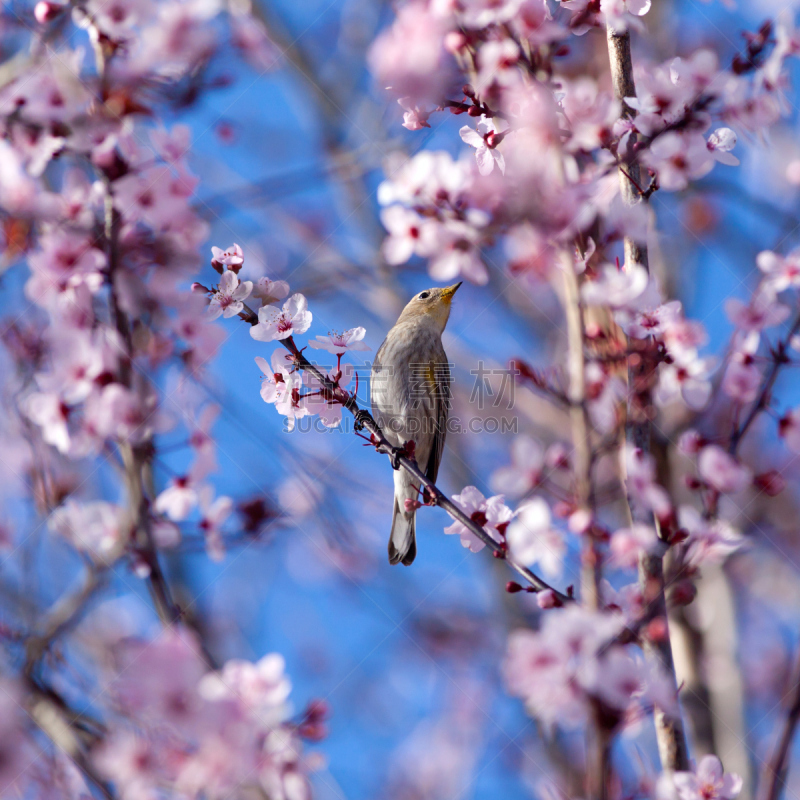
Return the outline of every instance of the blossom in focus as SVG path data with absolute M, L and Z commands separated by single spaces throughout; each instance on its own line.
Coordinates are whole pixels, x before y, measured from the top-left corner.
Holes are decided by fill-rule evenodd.
M 274 281 L 263 275 L 254 285 L 252 291 L 251 296 L 259 300 L 262 306 L 273 305 L 276 301 L 285 299 L 289 293 L 289 285 L 286 281 L 278 280 Z
M 484 116 L 477 122 L 476 129 L 464 125 L 459 132 L 461 139 L 467 144 L 476 148 L 476 159 L 480 175 L 489 175 L 496 166 L 501 173 L 505 173 L 505 161 L 503 155 L 497 149 L 505 134 L 499 131 L 494 120 Z
M 410 98 L 405 97 L 398 99 L 398 104 L 404 109 L 403 122 L 403 127 L 411 131 L 415 131 L 431 127 L 428 121 L 431 112 L 427 112 L 420 109 L 417 105 L 412 103 Z
M 552 525 L 550 510 L 546 502 L 542 498 L 534 497 L 519 508 L 515 517 L 510 523 L 506 532 L 506 538 L 510 552 L 515 561 L 526 566 L 540 565 L 545 575 L 550 578 L 557 578 L 561 576 L 563 561 L 566 551 L 566 544 L 564 538 Z
M 341 422 L 343 405 L 339 402 L 331 398 L 329 391 L 325 388 L 320 380 L 310 372 L 304 372 L 303 377 L 308 391 L 301 401 L 302 408 L 309 414 L 318 414 L 323 424 L 330 428 L 338 426 Z M 342 365 L 341 370 L 331 369 L 326 376 L 334 384 L 344 391 L 352 382 L 355 375 L 355 367 L 351 364 Z
M 251 281 L 240 282 L 238 276 L 232 271 L 226 269 L 221 276 L 218 289 L 212 296 L 208 309 L 209 317 L 214 320 L 221 315 L 227 319 L 242 312 L 244 307 L 243 302 L 251 293 L 253 285 Z
M 716 130 L 708 137 L 707 146 L 714 159 L 720 163 L 728 165 L 735 166 L 739 164 L 739 159 L 732 155 L 731 151 L 735 146 L 737 142 L 737 138 L 735 132 L 729 128 L 725 127 Z
M 326 336 L 317 336 L 315 341 L 310 341 L 309 346 L 313 349 L 321 349 L 336 355 L 341 355 L 348 351 L 366 351 L 371 349 L 362 341 L 366 332 L 364 327 L 357 327 L 341 332 L 332 331 Z
M 453 495 L 453 500 L 470 519 L 483 528 L 487 535 L 499 543 L 502 538 L 497 526 L 502 527 L 512 519 L 513 515 L 512 511 L 505 505 L 503 495 L 498 495 L 487 498 L 474 486 L 468 486 L 459 494 Z M 461 538 L 461 544 L 473 552 L 478 552 L 484 548 L 485 544 L 479 539 L 460 521 L 456 520 L 443 530 L 447 534 L 458 534 Z
M 225 250 L 212 245 L 212 258 L 211 263 L 214 267 L 220 269 L 225 268 L 239 270 L 235 268 L 241 267 L 244 261 L 242 248 L 235 243 Z
M 266 342 L 285 339 L 296 334 L 301 334 L 307 331 L 312 321 L 312 315 L 308 308 L 307 299 L 300 293 L 293 295 L 284 303 L 282 309 L 275 306 L 266 306 L 259 309 L 258 314 L 258 323 L 250 328 L 250 336 L 256 340 Z
M 714 755 L 706 755 L 699 762 L 694 771 L 679 771 L 672 773 L 664 773 L 659 779 L 657 786 L 657 800 L 732 800 L 739 795 L 743 786 L 742 778 L 734 773 L 724 773 L 720 759 Z

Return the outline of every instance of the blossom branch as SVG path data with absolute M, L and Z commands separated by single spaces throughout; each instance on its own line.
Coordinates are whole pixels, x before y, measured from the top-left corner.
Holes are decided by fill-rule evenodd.
M 537 591 L 551 591 L 561 604 L 573 601 L 572 597 L 557 590 L 528 568 L 517 563 L 497 547 L 499 543 L 474 521 L 431 480 L 422 472 L 414 458 L 392 446 L 369 411 L 359 407 L 353 394 L 346 393 L 332 381 L 318 368 L 308 360 L 296 346 L 290 337 L 279 341 L 293 356 L 294 363 L 300 369 L 311 374 L 331 396 L 353 415 L 358 427 L 365 429 L 371 434 L 371 440 L 377 451 L 390 457 L 394 466 L 402 468 L 418 481 L 420 489 L 425 488 L 430 502 L 446 511 L 465 526 L 475 536 L 494 553 L 500 553 L 512 569 L 524 578 Z M 246 304 L 239 316 L 253 327 L 258 324 L 258 316 Z

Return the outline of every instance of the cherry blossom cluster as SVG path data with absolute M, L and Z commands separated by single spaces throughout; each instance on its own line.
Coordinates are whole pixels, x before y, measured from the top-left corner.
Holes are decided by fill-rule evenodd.
M 231 659 L 218 671 L 208 671 L 193 635 L 181 628 L 166 631 L 154 640 L 125 639 L 106 643 L 111 666 L 110 689 L 116 720 L 108 734 L 90 755 L 99 773 L 116 786 L 121 797 L 149 798 L 163 792 L 185 797 L 222 798 L 247 791 L 262 791 L 269 796 L 289 800 L 306 800 L 311 796 L 307 776 L 315 761 L 303 754 L 302 738 L 319 738 L 324 711 L 320 705 L 293 721 L 288 700 L 292 686 L 285 674 L 283 657 L 271 653 L 255 663 Z
M 763 137 L 787 109 L 782 94 L 786 84 L 785 60 L 800 51 L 800 41 L 786 15 L 759 36 L 760 50 L 745 61 L 738 55 L 729 69 L 722 68 L 715 53 L 708 50 L 636 70 L 637 96 L 619 100 L 588 77 L 569 79 L 559 74 L 559 57 L 568 51 L 567 41 L 594 27 L 609 27 L 618 32 L 641 27 L 650 2 L 562 2 L 553 17 L 545 4 L 525 0 L 426 3 L 418 0 L 400 5 L 395 23 L 372 44 L 371 65 L 377 80 L 400 99 L 406 129 L 430 128 L 432 114 L 446 110 L 472 119 L 459 130 L 461 140 L 474 149 L 474 164 L 466 153 L 454 163 L 448 153 L 423 151 L 403 163 L 400 155 L 387 161 L 387 180 L 381 188 L 382 220 L 389 234 L 382 251 L 388 264 L 401 265 L 414 255 L 427 259 L 431 276 L 445 282 L 459 275 L 481 285 L 488 279 L 480 250 L 491 247 L 499 234 L 504 237 L 509 271 L 545 281 L 559 262 L 556 251 L 579 235 L 585 242 L 581 258 L 601 264 L 607 246 L 626 234 L 642 242 L 646 234 L 646 211 L 620 207 L 617 168 L 629 173 L 636 164 L 646 177 L 634 189 L 645 198 L 658 188 L 675 192 L 709 173 L 716 163 L 739 164 L 732 152 L 740 135 Z
M 196 388 L 225 336 L 212 317 L 227 314 L 253 287 L 240 287 L 232 270 L 210 310 L 190 287 L 209 228 L 192 205 L 198 181 L 188 163 L 194 136 L 188 126 L 161 122 L 215 87 L 209 71 L 214 60 L 238 54 L 260 73 L 276 65 L 279 53 L 247 3 L 132 0 L 65 2 L 41 0 L 19 26 L 31 34 L 7 65 L 0 90 L 0 204 L 3 210 L 3 269 L 17 268 L 24 278 L 24 300 L 4 322 L 0 333 L 11 370 L 3 391 L 11 409 L 2 426 L 3 447 L 36 516 L 50 532 L 79 553 L 87 590 L 45 600 L 54 609 L 28 614 L 30 630 L 2 627 L 1 637 L 16 652 L 3 660 L 0 795 L 76 798 L 97 795 L 127 797 L 227 797 L 241 787 L 285 800 L 305 800 L 310 793 L 307 775 L 314 764 L 303 755 L 301 740 L 323 737 L 325 710 L 320 704 L 294 719 L 287 703 L 290 687 L 281 657 L 273 653 L 256 663 L 228 661 L 219 672 L 210 672 L 196 636 L 177 624 L 184 611 L 175 602 L 159 562 L 159 551 L 196 537 L 214 560 L 222 558 L 234 508 L 232 498 L 217 495 L 209 477 L 217 468 L 213 427 L 220 410 Z M 77 666 L 71 657 L 49 658 L 58 638 L 69 633 L 99 589 L 128 572 L 147 580 L 164 630 L 153 642 L 118 638 L 98 661 L 108 665 L 109 696 L 94 696 L 91 724 L 70 706 L 73 678 L 84 684 L 96 661 Z M 186 471 L 176 475 L 161 458 L 164 433 L 178 435 Z M 252 526 L 265 517 L 256 499 L 245 510 Z M 235 254 L 228 253 L 224 263 L 235 267 Z M 43 732 L 57 744 L 43 746 Z M 18 681 L 10 675 L 24 663 Z
M 307 346 L 336 355 L 336 366 L 321 373 L 325 380 L 298 367 L 295 357 L 300 354 L 293 337 L 308 332 L 313 319 L 306 297 L 300 293 L 289 295 L 289 285 L 284 281 L 273 281 L 264 275 L 255 285 L 249 281 L 239 282 L 238 274 L 244 262 L 241 248 L 236 243 L 224 251 L 212 247 L 212 265 L 220 274 L 219 285 L 209 288 L 195 282 L 194 291 L 205 295 L 208 300 L 207 318 L 258 315 L 250 329 L 251 338 L 260 342 L 283 342 L 287 347 L 273 352 L 269 361 L 260 355 L 254 358 L 262 373 L 261 398 L 287 418 L 287 430 L 293 430 L 297 419 L 318 414 L 325 427 L 336 427 L 341 423 L 343 404 L 357 392 L 357 378 L 354 365 L 341 363 L 342 356 L 349 351 L 365 351 L 370 349 L 363 341 L 366 330 L 362 327 L 317 336 Z M 248 299 L 253 303 L 255 311 L 243 303 Z

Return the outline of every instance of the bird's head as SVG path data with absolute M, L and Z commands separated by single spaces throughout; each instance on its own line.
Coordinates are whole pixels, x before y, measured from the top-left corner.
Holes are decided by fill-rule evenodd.
M 436 287 L 424 290 L 411 299 L 404 309 L 398 321 L 403 322 L 423 319 L 428 320 L 438 329 L 439 333 L 443 332 L 448 320 L 453 296 L 461 285 L 461 281 L 449 287 L 440 288 Z

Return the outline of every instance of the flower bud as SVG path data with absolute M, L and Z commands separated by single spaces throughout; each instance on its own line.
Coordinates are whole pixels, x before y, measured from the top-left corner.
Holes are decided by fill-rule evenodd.
M 49 0 L 41 0 L 36 5 L 34 9 L 34 16 L 38 23 L 43 25 L 53 20 L 62 13 L 66 6 L 60 3 L 52 2 Z

